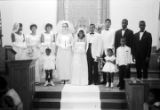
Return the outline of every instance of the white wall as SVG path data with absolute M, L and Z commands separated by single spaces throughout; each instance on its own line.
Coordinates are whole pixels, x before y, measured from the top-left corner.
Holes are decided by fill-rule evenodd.
M 12 30 L 12 25 L 16 22 L 22 22 L 24 26 L 24 33 L 29 33 L 29 25 L 33 23 L 39 24 L 38 25 L 38 32 L 43 32 L 44 27 L 45 23 L 50 22 L 55 25 L 56 24 L 57 14 L 57 0 L 0 0 L 0 9 L 2 17 L 3 35 L 4 35 L 3 40 L 3 45 L 8 44 L 10 44 L 10 34 Z M 145 20 L 147 25 L 146 30 L 147 30 L 152 33 L 153 41 L 153 46 L 157 45 L 158 39 L 158 18 L 159 4 L 159 0 L 110 0 L 110 15 L 112 22 L 112 28 L 117 29 L 121 28 L 121 20 L 126 17 L 129 21 L 129 26 L 127 26 L 135 32 L 137 32 L 139 28 L 138 29 L 138 24 L 139 20 Z
M 0 8 L 2 19 L 3 37 L 3 45 L 7 45 L 11 43 L 10 36 L 10 35 L 12 31 L 13 24 L 16 22 L 20 22 L 23 24 L 24 28 L 23 27 L 25 35 L 26 34 L 30 33 L 30 32 L 29 28 L 30 24 L 35 23 L 38 25 L 38 32 L 44 32 L 44 27 L 47 22 L 51 23 L 54 25 L 56 24 L 57 18 L 57 0 L 0 0 Z
M 157 45 L 158 41 L 158 18 L 159 4 L 159 0 L 110 0 L 110 15 L 112 22 L 112 26 L 114 29 L 118 29 L 121 28 L 121 21 L 123 18 L 127 18 L 129 21 L 129 25 L 127 26 L 135 32 L 137 32 L 139 30 L 138 26 L 138 22 L 141 20 L 145 20 L 146 22 L 146 31 L 147 29 L 150 33 L 151 32 L 153 39 L 153 46 Z

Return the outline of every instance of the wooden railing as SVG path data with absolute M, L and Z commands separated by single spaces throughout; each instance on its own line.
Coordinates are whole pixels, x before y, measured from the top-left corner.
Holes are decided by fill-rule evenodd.
M 160 79 L 158 78 L 156 79 L 146 79 L 142 80 L 132 79 L 125 79 L 126 93 L 126 94 L 128 105 L 129 110 L 144 110 L 144 104 L 147 100 L 148 98 L 149 90 L 155 88 L 159 88 L 160 90 Z
M 8 77 L 9 86 L 10 88 L 14 88 L 17 91 L 21 98 L 23 103 L 24 110 L 31 110 L 32 100 L 34 95 L 35 89 L 35 61 L 29 60 L 23 60 L 19 61 L 9 61 L 7 62 L 8 70 L 9 68 L 7 79 Z

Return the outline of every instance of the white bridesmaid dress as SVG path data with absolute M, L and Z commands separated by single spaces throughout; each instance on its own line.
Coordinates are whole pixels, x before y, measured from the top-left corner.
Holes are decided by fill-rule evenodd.
M 15 33 L 13 33 L 15 37 L 15 42 L 12 43 L 12 46 L 15 51 L 16 51 L 15 60 L 26 60 L 27 58 L 27 46 L 25 41 L 25 37 L 24 34 L 19 35 Z
M 40 52 L 40 35 L 33 35 L 29 34 L 26 39 L 27 43 L 28 50 L 29 54 L 28 52 L 28 58 L 33 60 L 36 59 L 35 66 L 35 82 L 40 82 L 40 78 L 41 80 L 40 76 L 42 68 L 41 68 L 39 59 L 41 55 Z

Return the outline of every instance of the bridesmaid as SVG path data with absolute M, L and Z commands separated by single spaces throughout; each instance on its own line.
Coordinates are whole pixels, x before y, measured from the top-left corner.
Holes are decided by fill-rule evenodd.
M 26 40 L 28 53 L 28 58 L 31 59 L 36 59 L 35 66 L 35 82 L 39 83 L 40 81 L 40 67 L 39 63 L 40 51 L 40 36 L 41 35 L 37 34 L 37 28 L 38 28 L 36 24 L 34 24 L 30 25 L 30 27 L 31 32 L 28 36 L 27 34 Z
M 73 28 L 71 24 L 67 21 L 62 21 L 58 23 L 58 27 L 57 31 L 58 29 L 56 44 L 58 49 L 57 49 L 56 66 L 58 76 L 61 81 L 64 81 L 64 84 L 71 79 L 71 68 L 72 52 L 73 36 L 72 34 Z
M 27 50 L 26 41 L 24 34 L 22 33 L 23 27 L 22 23 L 15 23 L 13 27 L 13 31 L 11 35 L 11 40 L 13 49 L 17 52 L 16 53 L 15 59 L 18 60 L 26 60 L 27 58 L 27 53 L 26 48 Z
M 42 51 L 43 55 L 45 53 L 45 49 L 47 48 L 51 48 L 52 54 L 55 54 L 55 36 L 53 32 L 52 33 L 52 28 L 53 28 L 52 24 L 48 23 L 45 25 L 45 31 L 46 32 L 42 33 L 41 37 Z

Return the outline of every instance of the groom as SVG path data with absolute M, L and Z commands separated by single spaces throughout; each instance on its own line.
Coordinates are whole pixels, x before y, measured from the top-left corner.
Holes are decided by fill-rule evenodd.
M 101 44 L 100 41 L 100 36 L 99 34 L 95 32 L 95 24 L 90 24 L 90 31 L 87 35 L 87 53 L 88 69 L 88 73 L 89 85 L 93 84 L 97 85 L 98 83 L 98 78 L 99 80 L 98 75 L 98 65 L 97 58 L 100 57 L 100 51 L 101 53 L 100 44 Z

